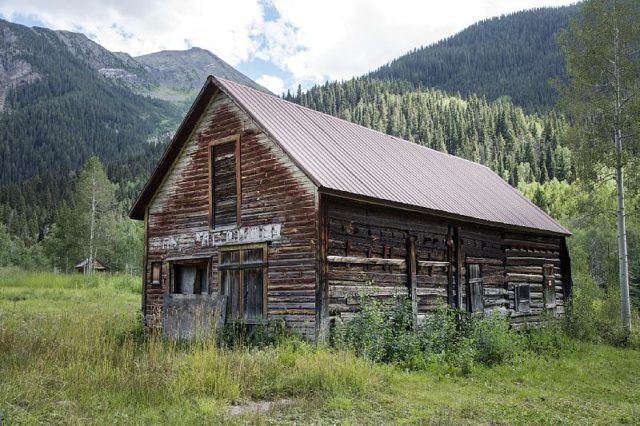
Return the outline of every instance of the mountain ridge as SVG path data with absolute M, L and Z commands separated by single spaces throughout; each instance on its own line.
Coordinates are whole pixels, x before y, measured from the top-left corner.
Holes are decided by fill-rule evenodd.
M 105 165 L 111 179 L 117 183 L 120 200 L 127 200 L 135 194 L 162 151 L 162 146 L 171 136 L 203 81 L 197 81 L 201 74 L 215 72 L 211 67 L 203 67 L 187 85 L 173 87 L 170 79 L 180 81 L 179 73 L 189 72 L 189 63 L 172 70 L 170 61 L 180 62 L 180 52 L 170 52 L 166 72 L 158 76 L 153 66 L 143 64 L 127 54 L 113 53 L 81 34 L 38 27 L 29 27 L 0 20 L 0 222 L 7 225 L 11 233 L 31 242 L 40 238 L 55 218 L 55 213 L 70 195 L 75 173 L 91 155 L 97 155 Z M 215 55 L 200 49 L 188 53 L 205 60 L 191 63 L 211 64 L 215 62 Z M 242 82 L 247 83 L 247 77 L 238 72 L 230 73 L 235 77 L 242 75 Z M 171 94 L 171 102 L 162 99 L 165 94 Z M 163 78 L 171 82 L 163 85 Z
M 465 96 L 473 94 L 484 96 L 490 101 L 506 96 L 528 111 L 548 110 L 555 105 L 557 94 L 554 88 L 549 84 L 550 80 L 564 75 L 564 57 L 555 40 L 557 33 L 568 26 L 569 19 L 577 14 L 577 6 L 538 8 L 495 17 L 480 21 L 451 36 L 429 45 L 414 49 L 364 76 L 379 79 L 395 79 L 407 81 L 418 87 L 429 87 Z
M 16 37 L 11 37 L 18 27 L 26 28 L 51 42 L 56 38 L 64 45 L 71 55 L 102 75 L 115 83 L 121 83 L 137 94 L 172 102 L 178 104 L 184 110 L 193 99 L 209 74 L 232 80 L 268 93 L 270 92 L 208 50 L 200 48 L 193 48 L 185 50 L 164 50 L 134 57 L 124 52 L 112 52 L 83 34 L 64 30 L 53 30 L 41 27 L 28 27 L 0 19 L 0 31 L 3 35 L 4 44 L 0 46 L 0 50 L 5 50 L 10 37 L 14 43 Z M 3 68 L 0 64 L 0 110 L 4 103 L 4 96 L 10 87 L 30 83 L 39 78 L 39 74 L 30 72 L 29 64 L 18 63 L 14 73 L 3 80 Z M 4 63 L 11 65 L 11 61 L 4 57 Z M 6 65 L 4 75 L 10 71 Z

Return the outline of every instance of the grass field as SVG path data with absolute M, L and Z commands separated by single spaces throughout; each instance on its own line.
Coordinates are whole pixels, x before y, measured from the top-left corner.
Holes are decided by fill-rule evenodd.
M 216 424 L 279 424 L 283 423 L 322 424 L 564 424 L 638 424 L 640 420 L 640 351 L 576 342 L 559 359 L 525 354 L 503 365 L 476 368 L 467 377 L 447 375 L 445 371 L 405 372 L 388 365 L 374 365 L 345 352 L 316 347 L 291 339 L 276 347 L 264 349 L 222 349 L 213 344 L 178 345 L 155 338 L 144 339 L 139 326 L 140 291 L 138 278 L 126 276 L 71 276 L 0 270 L 0 424 L 57 424 Z M 228 407 L 253 401 L 277 401 L 287 400 L 266 412 L 231 415 Z

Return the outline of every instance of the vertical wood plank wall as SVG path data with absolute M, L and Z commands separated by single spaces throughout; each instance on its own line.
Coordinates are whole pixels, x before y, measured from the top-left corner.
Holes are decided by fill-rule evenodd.
M 146 270 L 144 293 L 144 314 L 147 325 L 159 325 L 164 294 L 169 293 L 169 264 L 166 258 L 187 257 L 211 259 L 211 292 L 219 293 L 218 272 L 218 248 L 198 246 L 194 238 L 195 233 L 209 231 L 208 145 L 211 141 L 239 134 L 242 190 L 241 205 L 241 226 L 253 226 L 277 223 L 282 225 L 282 238 L 268 245 L 268 319 L 283 319 L 293 329 L 310 338 L 315 336 L 316 292 L 317 196 L 315 187 L 301 171 L 289 160 L 288 156 L 259 129 L 251 119 L 226 96 L 219 93 L 212 101 L 148 208 L 148 220 Z M 151 262 L 163 262 L 161 286 L 151 285 Z M 166 248 L 152 242 L 165 238 L 175 238 L 177 246 Z

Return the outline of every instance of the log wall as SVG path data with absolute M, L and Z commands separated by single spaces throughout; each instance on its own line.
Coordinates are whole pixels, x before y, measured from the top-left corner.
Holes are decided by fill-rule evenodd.
M 412 298 L 417 322 L 422 320 L 439 305 L 447 303 L 467 310 L 470 297 L 467 282 L 467 264 L 478 264 L 482 280 L 484 314 L 496 312 L 509 316 L 515 326 L 539 321 L 541 313 L 546 309 L 555 314 L 564 314 L 563 286 L 559 252 L 562 239 L 558 237 L 546 237 L 529 234 L 510 233 L 498 228 L 453 221 L 421 214 L 342 199 L 326 197 L 326 240 L 327 257 L 326 278 L 321 285 L 326 286 L 327 315 L 332 322 L 348 320 L 358 311 L 361 295 L 365 294 L 383 302 L 391 302 L 395 296 Z M 556 301 L 555 306 L 544 307 L 542 290 L 543 280 L 543 265 L 551 263 L 555 266 Z M 531 308 L 527 313 L 516 311 L 515 286 L 526 283 L 531 285 Z M 411 270 L 412 259 L 415 259 L 415 271 Z M 407 249 L 415 246 L 415 255 Z
M 240 215 L 242 227 L 276 224 L 281 225 L 281 237 L 268 243 L 268 319 L 284 319 L 291 328 L 310 338 L 315 337 L 317 232 L 316 224 L 317 198 L 315 185 L 290 161 L 288 156 L 240 109 L 225 95 L 218 93 L 213 99 L 147 209 L 146 262 L 143 310 L 147 325 L 158 325 L 164 295 L 169 292 L 169 260 L 181 258 L 200 258 L 211 260 L 210 276 L 212 293 L 219 293 L 218 266 L 219 248 L 201 243 L 197 234 L 209 232 L 209 206 L 208 147 L 212 141 L 240 134 L 241 196 Z M 151 284 L 152 262 L 162 262 L 162 285 Z
M 561 239 L 556 237 L 535 236 L 519 233 L 505 233 L 504 239 L 505 257 L 505 276 L 506 286 L 509 293 L 509 308 L 511 312 L 512 323 L 520 326 L 526 324 L 534 324 L 540 321 L 542 312 L 546 310 L 555 315 L 563 315 L 565 311 L 563 279 L 566 266 L 561 264 Z M 555 304 L 551 306 L 545 306 L 543 290 L 543 265 L 553 265 L 553 269 L 555 285 Z M 515 312 L 515 298 L 514 291 L 516 286 L 521 284 L 529 284 L 531 296 L 530 308 L 529 312 Z
M 358 309 L 361 294 L 365 294 L 384 302 L 391 302 L 395 296 L 406 296 L 411 289 L 408 250 L 411 239 L 415 245 L 415 295 L 416 313 L 419 319 L 448 300 L 449 265 L 448 224 L 435 218 L 428 219 L 416 214 L 341 201 L 333 200 L 328 202 L 327 214 L 328 238 L 327 244 L 328 260 L 327 276 L 329 315 L 333 321 L 351 318 Z M 365 258 L 370 260 L 364 263 L 348 263 L 348 257 Z

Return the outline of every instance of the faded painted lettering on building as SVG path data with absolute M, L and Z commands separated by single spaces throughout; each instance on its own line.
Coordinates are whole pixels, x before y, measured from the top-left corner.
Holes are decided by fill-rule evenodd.
M 211 231 L 197 232 L 195 236 L 196 243 L 203 247 L 208 247 L 231 244 L 263 242 L 279 240 L 281 236 L 281 224 L 269 224 L 267 225 L 253 226 L 230 230 L 209 232 Z
M 178 251 L 179 252 L 195 247 L 213 247 L 230 244 L 240 244 L 264 242 L 279 240 L 281 237 L 282 224 L 268 224 L 258 226 L 242 227 L 238 229 L 234 229 L 218 231 L 208 231 L 196 232 L 193 234 L 181 234 L 165 237 L 156 237 L 150 239 L 150 247 L 154 249 Z
M 180 250 L 178 240 L 174 235 L 169 237 L 161 238 L 153 238 L 151 241 L 151 246 L 155 248 L 159 248 L 163 250 Z

